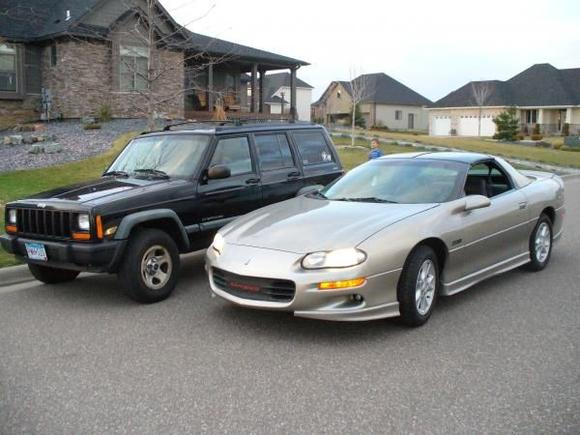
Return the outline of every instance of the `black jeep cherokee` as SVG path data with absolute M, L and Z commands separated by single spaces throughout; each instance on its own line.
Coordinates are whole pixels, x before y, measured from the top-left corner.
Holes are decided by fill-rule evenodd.
M 118 156 L 100 179 L 43 193 L 7 204 L 6 209 L 6 234 L 0 237 L 1 244 L 7 251 L 23 258 L 36 278 L 46 283 L 56 283 L 73 280 L 81 271 L 117 273 L 124 289 L 132 299 L 142 302 L 155 302 L 167 298 L 176 284 L 180 264 L 179 254 L 208 247 L 217 229 L 239 216 L 268 204 L 284 200 L 329 183 L 344 173 L 337 153 L 325 129 L 313 124 L 264 123 L 249 125 L 199 125 L 166 127 L 164 131 L 145 134 L 133 139 Z

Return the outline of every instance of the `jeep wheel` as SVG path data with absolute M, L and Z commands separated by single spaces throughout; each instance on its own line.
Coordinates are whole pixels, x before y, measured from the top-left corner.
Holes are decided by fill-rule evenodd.
M 176 244 L 168 234 L 160 230 L 154 229 L 144 229 L 135 231 L 131 236 L 126 251 L 126 255 L 119 269 L 118 276 L 125 292 L 131 299 L 143 303 L 152 303 L 164 300 L 170 295 L 176 284 L 180 263 L 179 254 Z
M 78 276 L 80 272 L 78 271 L 63 269 L 49 267 L 36 264 L 28 264 L 29 270 L 34 277 L 38 280 L 47 284 L 54 284 L 72 281 Z

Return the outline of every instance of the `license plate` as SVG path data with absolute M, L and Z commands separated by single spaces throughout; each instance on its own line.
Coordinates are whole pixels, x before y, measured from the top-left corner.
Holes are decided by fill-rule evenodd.
M 43 244 L 37 243 L 25 243 L 28 258 L 34 260 L 46 261 L 48 260 L 45 248 Z

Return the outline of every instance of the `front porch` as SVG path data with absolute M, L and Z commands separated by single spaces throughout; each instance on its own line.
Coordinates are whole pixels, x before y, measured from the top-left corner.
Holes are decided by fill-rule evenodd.
M 564 107 L 562 108 L 522 108 L 520 111 L 520 129 L 525 134 L 532 134 L 538 125 L 542 135 L 560 135 L 565 133 L 565 125 L 568 124 L 568 134 L 573 135 L 580 134 L 580 109 L 571 107 Z
M 239 59 L 235 61 L 229 61 L 218 63 L 207 62 L 203 63 L 186 62 L 185 71 L 184 113 L 186 118 L 190 119 L 203 120 L 211 119 L 217 108 L 222 107 L 230 119 L 297 119 L 296 102 L 296 72 L 300 65 L 283 65 L 268 63 L 252 62 Z M 264 87 L 264 78 L 267 71 L 289 70 L 291 79 L 289 101 L 289 113 L 283 114 L 271 114 L 265 102 Z

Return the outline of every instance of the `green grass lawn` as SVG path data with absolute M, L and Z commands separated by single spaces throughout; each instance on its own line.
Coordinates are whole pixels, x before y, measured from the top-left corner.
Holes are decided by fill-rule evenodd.
M 502 156 L 508 158 L 513 158 L 533 161 L 556 165 L 580 168 L 580 153 L 568 151 L 507 143 L 493 142 L 478 138 L 448 137 L 435 137 L 422 134 L 412 134 L 401 132 L 389 132 L 367 131 L 366 136 L 374 136 L 395 141 L 407 141 L 439 146 L 455 148 L 469 151 L 487 153 Z M 553 144 L 559 144 L 563 143 L 563 139 L 559 137 L 547 138 L 544 140 Z M 360 130 L 357 134 L 365 134 L 364 130 Z
M 0 226 L 4 231 L 4 205 L 8 202 L 60 186 L 76 183 L 93 178 L 99 177 L 117 154 L 136 133 L 132 132 L 121 135 L 115 140 L 110 150 L 98 156 L 84 160 L 46 168 L 8 172 L 0 174 Z M 0 248 L 0 267 L 18 264 L 14 256 L 10 255 Z

